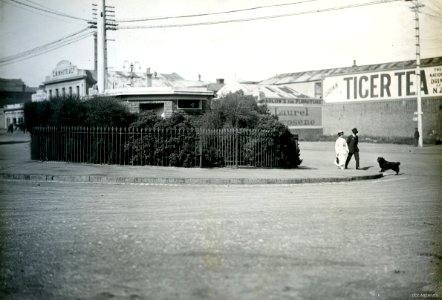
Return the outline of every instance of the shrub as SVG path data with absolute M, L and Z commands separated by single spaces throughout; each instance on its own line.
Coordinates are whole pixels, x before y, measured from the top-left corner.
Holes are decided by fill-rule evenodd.
M 133 138 L 125 145 L 125 150 L 135 154 L 131 158 L 131 163 L 138 164 L 144 162 L 151 165 L 162 165 L 190 167 L 194 165 L 195 159 L 196 131 L 188 117 L 178 113 L 173 114 L 170 118 L 163 119 L 159 117 L 152 111 L 147 111 L 140 114 L 136 120 L 130 126 L 137 129 L 146 130 L 142 138 Z
M 50 120 L 53 113 L 53 109 L 49 101 L 44 101 L 42 102 L 29 102 L 25 103 L 24 110 L 24 116 L 26 128 L 29 132 L 33 127 L 40 126 L 47 126 L 51 125 Z
M 96 97 L 92 99 L 84 102 L 85 109 L 86 113 L 85 115 L 84 126 L 97 127 L 127 127 L 137 118 L 133 114 L 129 112 L 128 108 L 122 104 L 117 99 L 109 97 Z
M 258 106 L 255 96 L 244 95 L 244 91 L 236 91 L 238 92 L 228 94 L 224 97 L 214 100 L 213 99 L 211 110 L 201 117 L 200 123 L 201 127 L 210 129 L 231 128 L 247 128 L 252 129 L 258 126 L 260 115 L 265 115 L 269 114 L 267 106 Z
M 48 101 L 26 103 L 24 111 L 27 129 L 30 130 L 36 126 L 77 126 L 100 127 L 127 127 L 134 121 L 135 116 L 128 111 L 127 107 L 123 105 L 117 100 L 113 98 L 103 97 L 96 97 L 87 101 L 83 101 L 76 97 L 68 97 L 66 98 L 53 98 Z

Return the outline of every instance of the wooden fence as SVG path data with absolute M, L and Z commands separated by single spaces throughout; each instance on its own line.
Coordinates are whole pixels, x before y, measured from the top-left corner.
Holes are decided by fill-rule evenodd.
M 195 167 L 216 166 L 231 166 L 242 167 L 246 166 L 261 167 L 278 167 L 279 163 L 278 151 L 280 151 L 279 140 L 269 131 L 241 129 L 229 129 L 211 130 L 207 129 L 153 128 L 146 129 L 128 128 L 98 128 L 76 127 L 36 127 L 31 132 L 31 159 L 38 160 L 76 162 L 82 162 L 98 164 L 175 166 Z

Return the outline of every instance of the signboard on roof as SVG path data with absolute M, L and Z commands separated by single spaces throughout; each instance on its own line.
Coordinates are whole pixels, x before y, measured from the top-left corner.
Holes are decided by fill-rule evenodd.
M 72 63 L 66 60 L 62 60 L 57 64 L 56 68 L 52 71 L 51 78 L 52 79 L 64 78 L 73 76 L 77 75 L 78 71 L 77 67 L 73 65 L 72 64 Z
M 416 82 L 415 69 L 407 69 L 405 70 L 387 71 L 346 75 L 329 77 L 324 79 L 323 88 L 323 98 L 325 103 L 357 101 L 379 100 L 416 98 Z M 421 97 L 438 97 L 442 96 L 442 66 L 421 68 L 420 72 L 421 82 Z

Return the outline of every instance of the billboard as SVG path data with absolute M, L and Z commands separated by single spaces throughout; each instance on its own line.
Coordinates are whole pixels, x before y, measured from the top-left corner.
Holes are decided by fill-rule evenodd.
M 416 98 L 416 82 L 415 69 L 406 69 L 408 70 L 385 71 L 355 74 L 351 74 L 340 76 L 334 76 L 325 78 L 323 84 L 323 98 L 325 103 L 358 101 Z M 420 69 L 421 85 L 421 97 L 433 97 L 442 96 L 442 66 L 426 67 Z

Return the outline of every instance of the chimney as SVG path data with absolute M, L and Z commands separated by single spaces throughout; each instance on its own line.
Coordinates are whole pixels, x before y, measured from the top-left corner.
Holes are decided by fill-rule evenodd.
M 356 64 L 356 60 L 353 60 L 353 66 L 351 67 L 356 67 L 357 65 Z
M 217 80 L 216 78 L 216 83 L 219 84 L 224 84 L 224 78 L 218 78 Z
M 151 67 L 147 68 L 146 72 L 147 74 L 147 87 L 152 87 L 152 73 L 150 72 L 150 68 Z
M 201 75 L 199 73 L 198 77 L 198 81 L 201 81 Z

